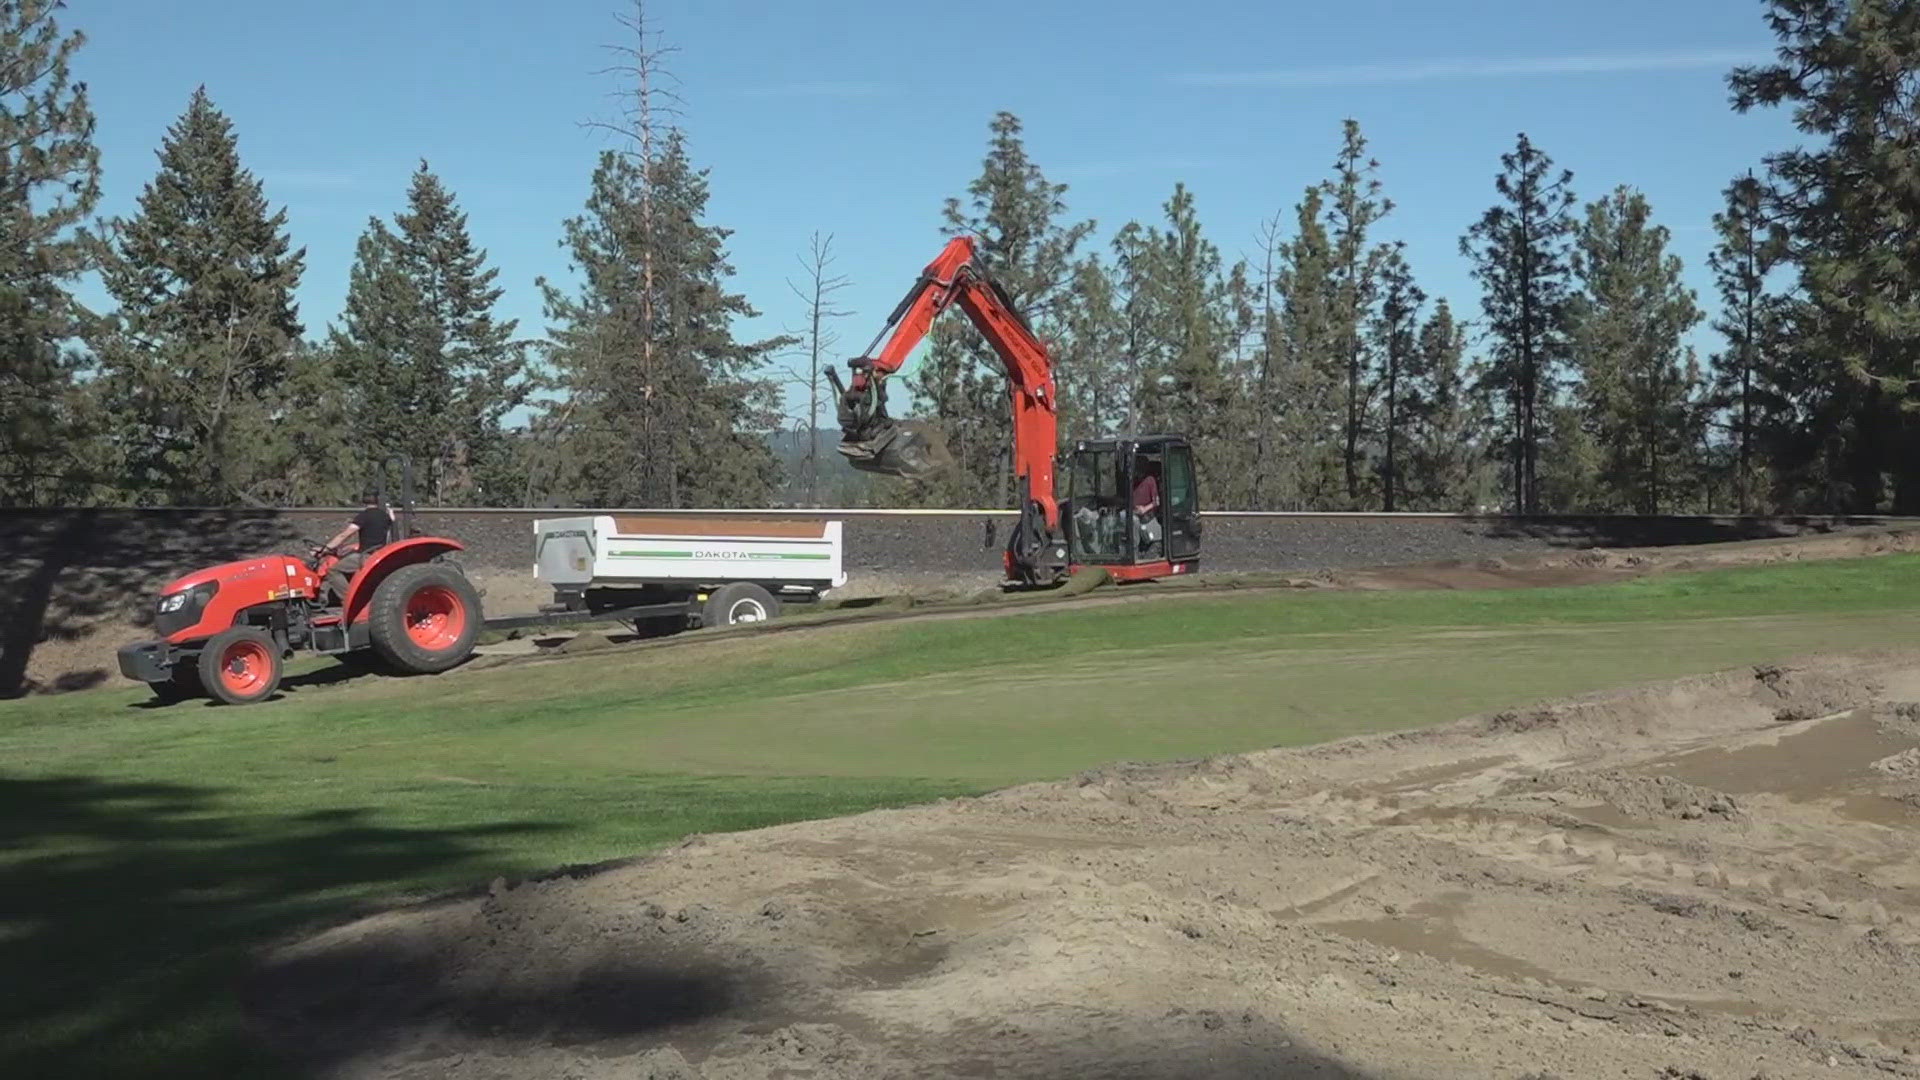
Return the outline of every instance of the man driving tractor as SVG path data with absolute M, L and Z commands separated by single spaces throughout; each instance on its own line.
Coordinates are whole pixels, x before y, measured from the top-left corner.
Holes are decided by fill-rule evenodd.
M 369 492 L 363 498 L 364 508 L 320 550 L 322 554 L 337 553 L 340 557 L 326 576 L 325 584 L 332 597 L 331 603 L 343 603 L 352 577 L 364 563 L 368 555 L 387 543 L 391 536 L 394 519 L 392 510 L 385 505 L 377 493 Z M 343 550 L 342 545 L 357 538 L 357 544 L 352 551 Z

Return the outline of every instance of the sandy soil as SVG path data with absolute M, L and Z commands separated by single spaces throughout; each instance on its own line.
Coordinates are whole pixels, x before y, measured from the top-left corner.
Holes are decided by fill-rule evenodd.
M 1887 654 L 1736 671 L 1464 720 L 1446 727 L 1176 765 L 1124 767 L 966 800 L 689 841 L 654 858 L 492 886 L 467 896 L 375 915 L 271 951 L 244 994 L 260 1034 L 325 1077 L 769 1079 L 776 1077 L 1703 1077 L 1920 1076 L 1920 654 Z

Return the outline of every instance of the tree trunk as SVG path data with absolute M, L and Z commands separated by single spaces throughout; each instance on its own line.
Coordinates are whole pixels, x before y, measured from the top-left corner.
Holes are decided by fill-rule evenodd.
M 1385 512 L 1395 512 L 1396 464 L 1396 448 L 1398 428 L 1397 395 L 1397 377 L 1399 362 L 1397 350 L 1390 340 L 1388 356 L 1386 418 L 1386 434 L 1383 505 Z
M 1740 352 L 1740 428 L 1738 448 L 1738 473 L 1736 487 L 1739 513 L 1744 516 L 1750 512 L 1750 497 L 1749 486 L 1751 471 L 1751 384 L 1756 316 L 1756 298 L 1750 283 L 1742 313 L 1743 335 Z M 1751 268 L 1752 258 L 1749 253 L 1749 283 L 1754 280 Z M 1750 235 L 1748 245 L 1750 254 L 1752 243 Z
M 1848 466 L 1852 490 L 1849 506 L 1849 513 L 1867 515 L 1878 513 L 1883 493 L 1882 464 L 1883 427 L 1881 413 L 1881 396 L 1877 385 L 1868 384 L 1858 415 L 1858 437 L 1849 449 Z
M 1359 510 L 1357 470 L 1357 454 L 1359 430 L 1358 409 L 1359 356 L 1357 348 L 1350 351 L 1348 358 L 1347 400 L 1344 457 L 1344 469 L 1349 509 Z M 1357 312 L 1351 316 L 1357 320 Z
M 817 506 L 818 468 L 817 447 L 821 325 L 822 301 L 820 276 L 817 270 L 811 316 L 808 441 L 806 460 L 808 472 L 807 487 L 807 501 L 810 506 Z

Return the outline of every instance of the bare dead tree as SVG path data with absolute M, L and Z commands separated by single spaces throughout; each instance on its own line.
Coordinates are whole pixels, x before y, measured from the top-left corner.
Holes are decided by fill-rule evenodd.
M 1269 474 L 1274 447 L 1273 430 L 1276 409 L 1274 385 L 1279 365 L 1276 349 L 1281 330 L 1276 300 L 1277 288 L 1277 262 L 1281 259 L 1284 240 L 1280 213 L 1261 223 L 1257 240 L 1262 262 L 1259 281 L 1260 303 L 1260 354 L 1255 382 L 1255 441 L 1251 489 L 1254 508 L 1268 509 Z
M 836 307 L 832 297 L 851 283 L 846 276 L 832 274 L 831 233 L 824 237 L 817 231 L 812 235 L 808 252 L 798 257 L 805 275 L 801 283 L 787 282 L 790 289 L 807 308 L 804 344 L 808 364 L 804 377 L 794 372 L 794 381 L 804 384 L 808 394 L 806 463 L 807 467 L 807 501 L 816 506 L 819 471 L 817 452 L 822 358 L 839 342 L 839 335 L 829 327 L 832 320 L 849 316 L 854 312 Z
M 655 314 L 655 246 L 654 196 L 656 156 L 655 148 L 683 114 L 684 100 L 671 88 L 679 82 L 664 65 L 665 58 L 679 50 L 658 44 L 659 32 L 648 25 L 645 0 L 631 0 L 631 12 L 617 12 L 614 19 L 632 36 L 629 42 L 604 46 L 617 60 L 595 74 L 611 75 L 622 85 L 608 94 L 621 104 L 615 120 L 588 121 L 584 126 L 610 134 L 627 143 L 624 152 L 638 162 L 641 177 L 642 287 L 640 300 L 641 340 L 641 385 L 634 389 L 641 401 L 641 468 L 650 472 L 672 456 L 659 453 L 659 438 L 673 438 L 679 433 L 661 430 L 657 409 L 650 406 L 658 394 L 654 356 Z M 677 477 L 675 469 L 665 469 L 666 505 L 677 505 Z M 655 484 L 644 484 L 642 490 L 659 491 Z

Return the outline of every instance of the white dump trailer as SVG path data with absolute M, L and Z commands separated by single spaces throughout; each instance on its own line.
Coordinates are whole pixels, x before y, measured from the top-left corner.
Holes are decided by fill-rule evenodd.
M 810 601 L 844 582 L 842 522 L 798 519 L 702 516 L 639 516 L 606 514 L 536 520 L 534 576 L 554 589 L 554 602 L 526 620 L 527 624 L 596 619 L 715 627 L 776 618 L 784 601 Z

